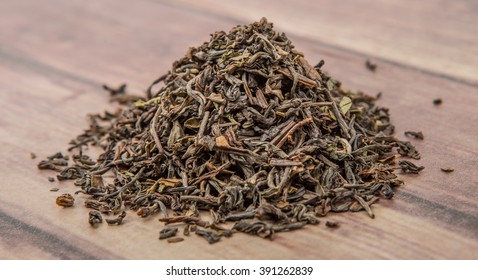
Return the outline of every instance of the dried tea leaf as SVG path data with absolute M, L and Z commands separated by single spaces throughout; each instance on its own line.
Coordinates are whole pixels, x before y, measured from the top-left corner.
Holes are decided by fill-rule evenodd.
M 349 96 L 344 96 L 341 101 L 340 100 L 339 106 L 343 115 L 344 115 L 349 111 L 352 106 L 352 101 Z
M 421 131 L 417 132 L 411 131 L 406 131 L 405 130 L 404 135 L 409 137 L 413 137 L 417 139 L 423 140 L 424 138 L 424 136 L 422 132 Z
M 182 180 L 178 178 L 162 178 L 157 181 L 160 185 L 164 185 L 166 187 L 176 187 L 180 185 L 181 185 Z
M 184 127 L 188 128 L 189 129 L 195 130 L 199 129 L 201 120 L 197 118 L 188 118 L 184 123 Z
M 365 63 L 366 68 L 371 71 L 374 72 L 376 71 L 377 66 L 376 64 L 371 62 L 371 61 L 367 59 Z
M 216 137 L 216 146 L 225 148 L 229 148 L 230 146 L 225 136 L 221 135 L 222 136 Z
M 178 228 L 165 228 L 161 230 L 159 234 L 159 239 L 166 239 L 171 237 L 176 236 L 177 232 L 178 232 Z
M 167 241 L 169 243 L 176 243 L 184 241 L 184 238 L 180 237 L 171 237 L 173 238 L 168 238 Z
M 56 204 L 59 206 L 66 207 L 70 207 L 74 205 L 74 202 L 75 200 L 72 195 L 66 193 L 56 198 Z
M 123 221 L 127 214 L 124 210 L 117 218 L 111 219 L 105 219 L 108 225 L 120 225 L 124 222 Z
M 100 223 L 102 223 L 103 219 L 101 214 L 98 211 L 92 210 L 89 212 L 89 216 L 88 221 L 91 226 L 95 226 Z
M 226 101 L 221 94 L 213 93 L 208 96 L 208 99 L 215 103 L 221 104 L 225 104 L 226 102 Z
M 221 237 L 220 235 L 215 232 L 211 230 L 204 230 L 198 229 L 195 231 L 196 235 L 200 236 L 204 238 L 208 241 L 209 244 L 212 244 L 217 242 L 220 241 Z
M 417 174 L 425 168 L 422 166 L 418 166 L 413 163 L 409 161 L 404 160 L 399 162 L 399 165 L 404 173 L 415 174 Z
M 339 223 L 336 221 L 326 221 L 326 226 L 330 228 L 335 228 L 339 227 Z

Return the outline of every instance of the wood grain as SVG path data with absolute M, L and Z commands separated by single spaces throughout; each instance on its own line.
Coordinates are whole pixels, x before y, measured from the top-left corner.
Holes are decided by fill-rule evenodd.
M 281 1 L 279 5 L 271 5 L 273 1 L 247 2 L 240 7 L 239 2 L 203 4 L 185 0 L 173 2 L 143 0 L 132 3 L 125 1 L 35 1 L 0 1 L 0 102 L 2 110 L 0 121 L 0 258 L 7 259 L 271 259 L 478 259 L 478 208 L 477 204 L 478 164 L 478 116 L 474 107 L 478 102 L 476 76 L 471 75 L 478 64 L 469 43 L 476 39 L 471 21 L 476 18 L 478 11 L 468 1 L 455 1 L 452 7 L 470 7 L 462 18 L 452 11 L 441 11 L 429 1 L 405 5 L 382 2 L 375 8 L 351 1 L 339 9 L 328 2 L 311 6 L 304 1 Z M 115 109 L 99 86 L 103 83 L 115 85 L 125 81 L 135 91 L 141 92 L 191 46 L 207 40 L 209 34 L 217 30 L 229 30 L 234 24 L 247 23 L 263 15 L 270 16 L 277 28 L 286 32 L 311 63 L 323 59 L 327 62 L 323 68 L 349 88 L 373 94 L 383 92 L 379 105 L 389 107 L 400 138 L 405 130 L 422 130 L 426 140 L 412 140 L 422 154 L 421 164 L 427 167 L 420 176 L 400 176 L 406 183 L 391 201 L 383 200 L 373 207 L 377 217 L 373 221 L 364 213 L 331 215 L 318 226 L 311 226 L 301 231 L 280 234 L 273 242 L 245 235 L 238 235 L 212 246 L 195 236 L 175 245 L 157 240 L 162 225 L 154 218 L 144 220 L 129 212 L 124 225 L 117 227 L 103 225 L 94 230 L 87 222 L 87 210 L 81 205 L 84 198 L 78 194 L 76 206 L 71 209 L 61 209 L 53 203 L 58 193 L 49 192 L 50 187 L 59 186 L 60 193 L 76 191 L 72 183 L 49 183 L 46 177 L 50 174 L 36 170 L 36 161 L 29 158 L 30 151 L 37 153 L 39 159 L 67 147 L 68 141 L 86 127 L 85 114 Z M 371 56 L 375 58 L 379 69 L 374 73 L 365 70 L 364 61 Z M 323 226 L 328 219 L 340 221 L 340 228 L 332 230 Z M 447 175 L 438 169 L 445 166 L 455 167 L 455 172 Z M 442 98 L 444 102 L 440 107 L 432 104 L 433 98 Z M 384 11 L 394 11 L 396 19 L 388 19 Z M 417 37 L 410 39 L 410 30 L 418 30 Z M 445 22 L 436 28 L 440 15 Z M 362 32 L 352 32 L 347 26 L 352 26 Z M 430 9 L 437 13 L 437 17 L 429 16 Z M 392 41 L 394 37 L 405 38 L 400 42 Z M 369 21 L 372 14 L 379 17 Z

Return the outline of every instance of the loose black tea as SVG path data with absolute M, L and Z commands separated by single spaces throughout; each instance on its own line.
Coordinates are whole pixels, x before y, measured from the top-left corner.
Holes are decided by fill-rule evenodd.
M 373 72 L 375 72 L 377 67 L 377 65 L 369 60 L 366 60 L 365 65 L 367 69 Z
M 313 68 L 283 33 L 275 32 L 267 19 L 248 25 L 235 27 L 228 33 L 222 31 L 212 34 L 210 41 L 189 49 L 184 57 L 174 62 L 171 70 L 154 81 L 144 97 L 128 94 L 126 84 L 116 89 L 105 86 L 113 100 L 126 105 L 121 110 L 88 116 L 91 126 L 70 143 L 73 164 L 69 166 L 65 155 L 58 153 L 39 163 L 38 168 L 59 171 L 58 180 L 73 180 L 82 189 L 75 193 L 87 196 L 85 206 L 106 215 L 121 215 L 114 219 L 105 219 L 108 224 L 121 224 L 127 209 L 134 210 L 141 217 L 159 216 L 159 221 L 169 224 L 179 224 L 174 229 L 167 228 L 160 231 L 160 238 L 174 237 L 181 226 L 185 237 L 194 232 L 212 244 L 237 232 L 271 238 L 278 232 L 298 230 L 309 224 L 315 224 L 330 212 L 365 211 L 370 217 L 374 217 L 372 206 L 380 197 L 393 198 L 393 188 L 403 184 L 394 172 L 399 168 L 405 173 L 417 173 L 424 168 L 407 161 L 400 161 L 400 167 L 395 167 L 397 157 L 419 159 L 420 155 L 412 144 L 394 138 L 388 109 L 375 105 L 375 97 L 342 89 L 341 83 L 322 71 L 323 60 Z M 104 152 L 95 160 L 84 153 L 89 145 L 100 147 Z M 375 70 L 376 64 L 367 63 L 370 70 Z M 109 183 L 107 177 L 115 178 Z
M 102 223 L 103 219 L 101 214 L 98 211 L 92 210 L 89 212 L 89 216 L 88 221 L 91 226 L 95 226 L 100 223 Z
M 399 162 L 399 165 L 402 170 L 402 172 L 412 174 L 417 174 L 425 168 L 422 166 L 418 166 L 415 164 L 409 161 L 405 160 Z
M 171 237 L 173 238 L 168 238 L 167 241 L 169 243 L 176 243 L 184 241 L 184 238 L 180 237 Z
M 330 228 L 337 228 L 339 227 L 339 223 L 336 221 L 326 221 L 326 226 Z
M 68 166 L 69 155 L 63 155 L 63 154 L 59 152 L 49 157 L 45 160 L 42 161 L 37 165 L 39 169 L 47 169 L 59 172 L 63 171 L 66 166 Z
M 215 243 L 219 241 L 221 237 L 221 235 L 211 230 L 205 230 L 199 229 L 195 231 L 196 235 L 198 235 L 204 238 L 211 244 Z
M 446 173 L 450 173 L 455 171 L 453 170 L 455 169 L 448 167 L 444 168 L 440 168 L 441 170 L 442 171 Z
M 178 232 L 178 228 L 165 228 L 160 231 L 159 239 L 165 239 L 176 236 L 177 232 Z
M 123 221 L 127 214 L 124 210 L 119 216 L 113 219 L 105 219 L 106 223 L 109 225 L 120 225 L 124 222 Z
M 66 207 L 70 207 L 74 205 L 74 202 L 75 200 L 72 195 L 68 194 L 62 194 L 62 195 L 56 198 L 56 204 L 59 206 Z
M 405 136 L 410 137 L 411 137 L 422 140 L 424 139 L 424 136 L 422 132 L 421 131 L 417 132 L 411 131 L 405 131 L 404 134 Z

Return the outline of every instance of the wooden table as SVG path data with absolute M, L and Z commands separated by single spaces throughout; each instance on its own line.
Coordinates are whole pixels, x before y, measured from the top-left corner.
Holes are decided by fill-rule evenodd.
M 154 1 L 150 0 L 128 1 L 58 1 L 2 0 L 0 4 L 0 175 L 0 259 L 168 259 L 390 259 L 478 259 L 478 124 L 478 7 L 476 2 L 467 0 L 447 1 L 360 1 L 211 1 Z M 350 89 L 383 94 L 379 104 L 389 108 L 399 137 L 407 130 L 423 130 L 425 141 L 412 140 L 422 154 L 421 164 L 427 167 L 420 176 L 400 176 L 406 183 L 391 201 L 382 200 L 373 207 L 377 217 L 373 221 L 363 212 L 331 215 L 330 219 L 340 221 L 341 227 L 334 230 L 325 227 L 324 222 L 297 232 L 280 234 L 273 242 L 241 234 L 212 246 L 194 236 L 179 244 L 168 244 L 157 239 L 161 226 L 156 217 L 144 220 L 130 213 L 124 225 L 117 227 L 103 225 L 94 230 L 87 222 L 87 210 L 82 205 L 83 197 L 78 196 L 76 207 L 64 210 L 54 205 L 57 194 L 48 190 L 57 185 L 63 193 L 77 190 L 70 182 L 60 184 L 47 182 L 48 173 L 37 171 L 36 164 L 38 160 L 59 150 L 66 150 L 67 142 L 86 127 L 85 115 L 114 108 L 101 88 L 103 82 L 114 86 L 126 81 L 130 88 L 140 93 L 157 77 L 168 69 L 173 61 L 184 54 L 188 46 L 197 45 L 208 39 L 209 33 L 258 20 L 263 16 L 268 17 L 278 30 L 284 31 L 312 63 L 325 59 L 324 69 Z M 378 64 L 376 73 L 365 70 L 364 63 L 367 58 Z M 439 167 L 453 167 L 456 171 L 446 175 Z M 431 101 L 442 97 L 443 104 L 435 107 Z M 37 160 L 30 159 L 30 151 L 39 155 Z

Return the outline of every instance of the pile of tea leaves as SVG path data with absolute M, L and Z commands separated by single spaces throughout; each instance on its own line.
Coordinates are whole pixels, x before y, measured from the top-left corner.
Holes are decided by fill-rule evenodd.
M 73 180 L 82 189 L 77 192 L 87 196 L 85 206 L 92 209 L 89 219 L 92 226 L 102 222 L 102 215 L 120 215 L 110 222 L 120 225 L 129 209 L 142 217 L 155 215 L 166 224 L 176 224 L 161 231 L 160 237 L 175 242 L 183 240 L 175 236 L 179 225 L 187 236 L 192 230 L 212 243 L 239 232 L 270 238 L 277 232 L 296 230 L 308 224 L 315 224 L 330 212 L 364 211 L 373 218 L 372 206 L 380 197 L 393 198 L 393 188 L 403 183 L 394 172 L 417 173 L 423 168 L 405 160 L 396 165 L 397 158 L 419 159 L 419 154 L 410 143 L 398 140 L 392 136 L 394 129 L 387 109 L 376 106 L 374 97 L 342 89 L 340 84 L 321 70 L 323 61 L 312 67 L 283 33 L 277 33 L 264 17 L 260 22 L 235 27 L 228 33 L 220 31 L 212 34 L 210 41 L 189 49 L 184 57 L 174 62 L 171 70 L 153 82 L 144 98 L 128 94 L 125 86 L 115 89 L 106 87 L 113 99 L 124 104 L 118 112 L 90 115 L 90 127 L 70 143 L 71 166 L 67 157 L 59 153 L 41 162 L 39 168 L 59 171 L 58 180 Z M 94 160 L 84 153 L 90 145 L 100 147 L 104 152 Z M 59 205 L 68 206 L 73 198 L 65 196 Z M 115 178 L 107 183 L 108 176 Z

